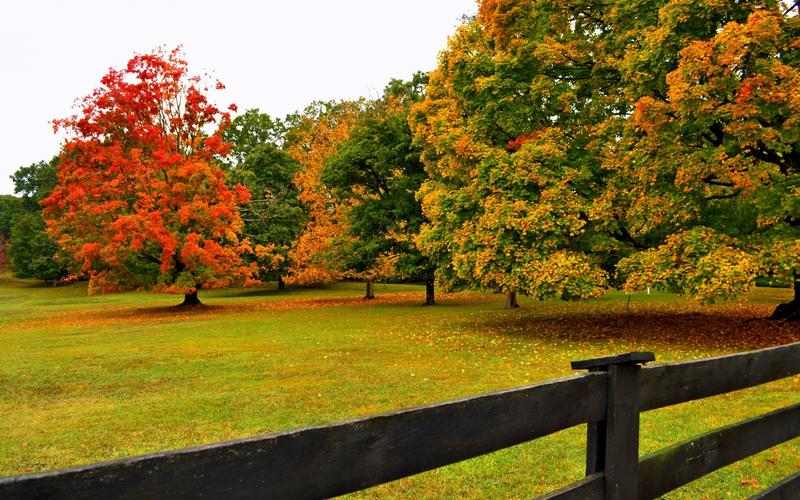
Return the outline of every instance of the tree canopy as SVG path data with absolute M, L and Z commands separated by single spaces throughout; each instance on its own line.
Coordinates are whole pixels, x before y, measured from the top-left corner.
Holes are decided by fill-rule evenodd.
M 343 102 L 314 103 L 293 119 L 294 123 L 286 135 L 287 151 L 302 168 L 293 178 L 299 192 L 299 200 L 305 205 L 308 215 L 308 221 L 288 253 L 291 261 L 290 273 L 287 282 L 303 285 L 327 283 L 341 279 L 340 264 L 329 261 L 332 242 L 346 230 L 346 221 L 344 214 L 346 207 L 338 201 L 328 187 L 322 182 L 321 175 L 325 162 L 348 137 L 362 110 L 362 102 L 341 101 Z
M 274 118 L 256 108 L 248 110 L 232 119 L 230 124 L 223 132 L 223 139 L 232 145 L 225 164 L 242 164 L 248 155 L 258 146 L 269 143 L 279 146 L 283 141 L 286 130 L 286 125 L 282 120 Z
M 556 2 L 509 0 L 483 0 L 478 15 L 457 29 L 431 78 L 426 99 L 413 110 L 411 120 L 429 177 L 420 192 L 427 220 L 418 239 L 424 252 L 437 261 L 442 280 L 452 287 L 473 286 L 522 291 L 537 297 L 581 298 L 595 296 L 616 282 L 630 289 L 658 285 L 706 300 L 739 296 L 762 274 L 788 274 L 798 267 L 795 164 L 798 153 L 798 18 L 776 1 L 708 2 L 671 1 Z
M 600 294 L 608 284 L 608 270 L 603 266 L 618 245 L 589 215 L 592 200 L 601 189 L 603 176 L 596 153 L 591 147 L 597 123 L 614 110 L 614 98 L 597 94 L 597 88 L 606 83 L 606 71 L 585 60 L 598 42 L 589 35 L 599 29 L 592 17 L 583 15 L 600 5 L 583 5 L 581 10 L 561 2 L 507 2 L 482 2 L 478 17 L 458 29 L 432 75 L 425 101 L 414 109 L 411 119 L 429 177 L 420 190 L 424 213 L 430 222 L 423 226 L 419 239 L 423 251 L 437 262 L 441 278 L 450 287 L 482 287 L 510 292 L 521 291 L 536 297 L 586 298 Z
M 650 230 L 668 234 L 660 245 L 625 260 L 628 288 L 645 282 L 662 283 L 705 300 L 738 296 L 753 285 L 757 275 L 769 274 L 787 277 L 800 268 L 800 188 L 800 59 L 800 25 L 796 17 L 786 18 L 775 6 L 752 11 L 724 24 L 714 36 L 689 42 L 679 52 L 676 67 L 667 74 L 664 96 L 642 96 L 636 103 L 623 138 L 609 157 L 609 165 L 625 180 L 615 187 L 618 205 L 628 210 L 632 219 L 650 218 Z
M 56 176 L 59 160 L 57 156 L 48 161 L 42 161 L 26 166 L 21 167 L 11 176 L 14 183 L 18 210 L 17 214 L 5 221 L 9 231 L 5 238 L 10 241 L 6 249 L 11 269 L 18 278 L 33 278 L 54 283 L 66 280 L 70 275 L 64 262 L 68 259 L 65 251 L 59 249 L 58 245 L 47 233 L 40 204 L 51 192 L 57 183 Z
M 23 200 L 13 195 L 0 195 L 0 235 L 3 239 L 8 240 L 10 236 L 14 219 L 22 213 L 24 212 L 24 207 Z
M 292 245 L 307 221 L 306 209 L 298 199 L 299 191 L 293 182 L 301 167 L 282 147 L 285 130 L 282 122 L 256 110 L 249 110 L 232 120 L 232 125 L 225 130 L 225 137 L 232 143 L 228 174 L 229 185 L 241 184 L 247 186 L 253 197 L 240 208 L 244 224 L 244 233 L 255 248 L 251 258 L 258 264 L 261 277 L 277 279 L 280 288 L 293 263 L 288 255 Z
M 251 249 L 247 240 L 239 237 L 244 225 L 237 207 L 251 199 L 246 187 L 238 185 L 231 189 L 225 184 L 225 175 L 214 158 L 226 156 L 230 146 L 223 141 L 222 132 L 229 123 L 229 115 L 207 101 L 208 84 L 202 77 L 190 76 L 179 49 L 134 56 L 123 69 L 112 69 L 101 79 L 101 86 L 81 101 L 76 115 L 54 123 L 69 135 L 60 158 L 56 187 L 43 202 L 45 219 L 52 237 L 79 262 L 79 272 L 89 275 L 91 292 L 147 288 L 165 292 L 186 294 L 186 304 L 197 303 L 197 289 L 222 287 L 236 280 L 248 282 L 254 274 L 255 265 L 246 265 L 240 257 Z M 208 136 L 209 127 L 218 128 Z
M 422 255 L 416 247 L 415 238 L 423 221 L 420 205 L 416 198 L 416 193 L 425 177 L 418 150 L 413 144 L 408 122 L 408 108 L 422 98 L 427 76 L 419 72 L 408 82 L 394 80 L 388 84 L 381 99 L 369 103 L 350 133 L 348 139 L 339 144 L 335 152 L 328 157 L 321 173 L 321 179 L 332 191 L 334 196 L 349 207 L 344 215 L 347 221 L 346 229 L 333 246 L 342 269 L 348 276 L 370 280 L 381 277 L 420 280 L 430 283 L 427 303 L 432 304 L 433 268 L 431 261 Z

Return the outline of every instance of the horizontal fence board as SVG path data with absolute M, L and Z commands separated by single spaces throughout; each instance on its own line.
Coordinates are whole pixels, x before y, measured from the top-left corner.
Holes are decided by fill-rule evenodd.
M 719 429 L 644 457 L 639 464 L 639 499 L 655 498 L 727 465 L 777 445 L 800 435 L 800 403 L 780 410 Z
M 643 368 L 641 374 L 641 410 L 645 411 L 725 393 L 758 385 L 800 373 L 800 342 L 783 346 L 701 360 L 660 365 Z
M 800 473 L 788 478 L 750 498 L 753 500 L 795 500 L 800 498 Z
M 539 500 L 603 500 L 604 496 L 604 473 L 595 473 L 565 487 L 545 495 L 539 497 Z
M 170 451 L 54 472 L 0 479 L 0 498 L 131 498 L 154 497 L 185 498 L 210 497 L 241 498 L 314 498 L 336 496 L 474 457 L 537 438 L 578 424 L 601 419 L 605 414 L 606 374 L 586 374 L 560 380 L 330 425 L 187 449 Z

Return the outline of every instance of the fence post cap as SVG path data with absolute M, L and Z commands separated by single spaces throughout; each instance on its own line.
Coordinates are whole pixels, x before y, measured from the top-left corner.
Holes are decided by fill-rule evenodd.
M 616 365 L 638 364 L 650 362 L 655 360 L 655 356 L 653 352 L 647 352 L 637 351 L 618 355 L 574 361 L 571 362 L 572 369 L 579 370 L 586 369 L 595 371 L 600 370 L 607 370 L 609 366 Z

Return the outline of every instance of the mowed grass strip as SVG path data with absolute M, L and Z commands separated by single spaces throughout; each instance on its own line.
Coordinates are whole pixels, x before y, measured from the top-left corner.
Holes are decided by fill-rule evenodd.
M 177 297 L 135 293 L 89 297 L 83 284 L 54 288 L 5 277 L 0 280 L 0 476 L 34 472 L 301 427 L 481 393 L 572 374 L 568 361 L 634 350 L 653 350 L 660 362 L 694 359 L 800 340 L 798 325 L 780 325 L 764 320 L 776 303 L 789 299 L 789 290 L 759 289 L 743 303 L 702 307 L 668 294 L 626 296 L 617 292 L 587 303 L 522 301 L 523 309 L 505 311 L 502 296 L 476 293 L 441 296 L 436 307 L 421 307 L 425 287 L 406 285 L 377 285 L 378 300 L 362 302 L 363 284 L 342 283 L 325 289 L 279 291 L 269 288 L 211 291 L 200 294 L 208 306 L 198 311 L 176 311 Z M 524 497 L 548 491 L 582 476 L 586 430 L 580 426 L 546 438 L 361 492 L 356 497 Z M 760 387 L 642 414 L 641 453 L 651 452 L 676 441 L 798 401 L 798 376 Z M 722 470 L 669 495 L 675 498 L 745 497 L 800 469 L 800 442 L 794 441 Z

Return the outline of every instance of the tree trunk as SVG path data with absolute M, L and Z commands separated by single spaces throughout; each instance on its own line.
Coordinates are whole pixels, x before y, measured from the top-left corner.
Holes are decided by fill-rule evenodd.
M 510 291 L 506 293 L 506 308 L 509 309 L 519 308 L 520 307 L 517 300 L 517 296 L 516 291 Z
M 278 286 L 278 290 L 284 290 L 286 289 L 286 285 L 284 281 L 283 276 L 278 276 L 277 284 Z
M 433 279 L 426 280 L 426 300 L 424 305 L 435 305 L 435 296 L 434 291 L 435 293 L 434 283 Z
M 796 270 L 793 274 L 793 279 L 794 297 L 793 302 L 800 303 L 800 275 Z
M 778 305 L 772 314 L 769 319 L 777 320 L 796 321 L 800 320 L 800 275 L 797 271 L 793 271 L 793 282 L 794 298 L 790 302 Z
M 180 305 L 185 307 L 192 306 L 198 306 L 203 304 L 199 301 L 198 294 L 198 289 L 195 289 L 194 291 L 185 295 L 183 303 Z
M 371 300 L 375 298 L 374 291 L 373 280 L 367 278 L 366 283 L 366 293 L 364 297 L 364 300 Z

